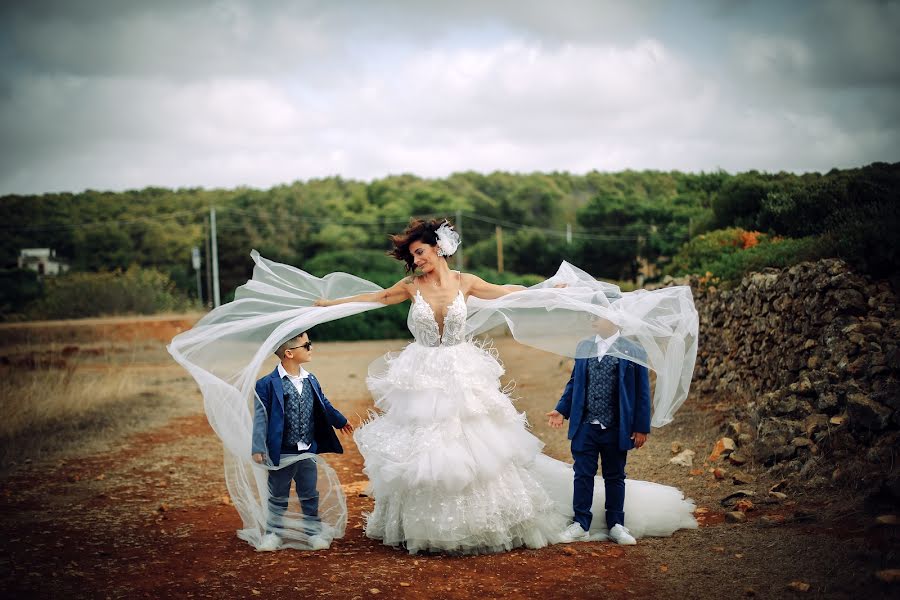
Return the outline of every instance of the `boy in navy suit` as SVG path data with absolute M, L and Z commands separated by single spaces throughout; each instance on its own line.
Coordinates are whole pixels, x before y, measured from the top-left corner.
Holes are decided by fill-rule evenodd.
M 574 482 L 573 499 L 574 521 L 562 535 L 564 541 L 586 541 L 591 523 L 594 480 L 600 462 L 605 487 L 606 521 L 610 538 L 619 544 L 633 545 L 637 542 L 624 525 L 625 467 L 628 450 L 641 447 L 645 443 L 650 430 L 650 386 L 647 368 L 628 360 L 606 354 L 612 347 L 626 356 L 643 357 L 643 352 L 637 345 L 620 337 L 618 328 L 606 319 L 595 319 L 592 326 L 598 335 L 582 342 L 578 355 L 598 355 L 602 357 L 576 359 L 570 379 L 555 409 L 547 414 L 551 428 L 562 428 L 564 418 L 570 421 L 568 431 L 574 462 Z
M 342 453 L 343 449 L 332 428 L 338 429 L 345 434 L 352 434 L 353 428 L 344 416 L 331 405 L 314 375 L 301 366 L 312 359 L 312 344 L 307 333 L 303 332 L 285 341 L 274 351 L 281 361 L 273 372 L 257 381 L 252 448 L 252 459 L 262 465 L 268 456 L 271 466 L 278 467 L 284 458 L 306 453 L 315 454 L 329 452 Z M 282 541 L 276 532 L 282 528 L 284 514 L 287 508 L 291 485 L 293 480 L 305 522 L 314 524 L 318 519 L 317 462 L 306 457 L 281 468 L 268 471 L 269 493 L 269 520 L 266 534 L 257 550 L 268 551 L 277 549 Z M 308 545 L 315 550 L 327 548 L 330 544 L 313 526 L 307 525 Z

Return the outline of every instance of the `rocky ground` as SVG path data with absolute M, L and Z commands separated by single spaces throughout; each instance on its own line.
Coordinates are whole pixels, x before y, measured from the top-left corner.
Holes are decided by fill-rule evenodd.
M 868 496 L 847 486 L 808 487 L 782 484 L 768 472 L 730 462 L 727 443 L 717 443 L 727 433 L 733 407 L 710 396 L 694 395 L 680 411 L 672 424 L 654 432 L 646 447 L 629 455 L 628 477 L 675 485 L 696 501 L 700 529 L 680 531 L 670 538 L 643 539 L 634 547 L 587 543 L 477 557 L 413 556 L 364 537 L 362 513 L 371 508 L 371 500 L 361 494 L 365 484 L 361 458 L 351 440 L 345 440 L 346 454 L 328 457 L 341 479 L 350 510 L 347 534 L 326 551 L 258 553 L 234 535 L 241 524 L 225 490 L 220 444 L 206 422 L 197 388 L 148 334 L 135 361 L 158 366 L 148 387 L 137 397 L 124 399 L 120 410 L 105 409 L 103 419 L 85 416 L 90 428 L 67 427 L 60 437 L 52 427 L 35 433 L 0 478 L 0 587 L 5 597 L 102 598 L 210 597 L 395 598 L 653 598 L 803 597 L 818 598 L 893 597 L 900 589 L 889 569 L 897 567 L 897 510 L 866 502 Z M 548 429 L 542 415 L 552 408 L 569 374 L 570 362 L 500 339 L 496 345 L 524 410 L 549 454 L 565 460 L 569 453 L 563 433 Z M 372 406 L 363 382 L 367 364 L 386 350 L 400 347 L 402 342 L 317 343 L 313 369 L 334 403 L 355 421 Z M 670 460 L 683 450 L 693 451 L 692 465 L 673 465 Z

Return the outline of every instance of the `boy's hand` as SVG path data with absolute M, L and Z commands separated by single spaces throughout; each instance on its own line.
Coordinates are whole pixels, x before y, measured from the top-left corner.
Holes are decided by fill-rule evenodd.
M 349 421 L 348 420 L 344 427 L 340 428 L 341 432 L 346 435 L 351 434 L 354 430 L 353 426 L 351 425 Z
M 255 453 L 251 456 L 255 463 L 262 464 L 264 461 L 264 454 L 262 453 Z
M 646 443 L 648 435 L 647 433 L 633 432 L 630 438 L 634 441 L 635 449 L 639 449 Z
M 557 429 L 562 428 L 564 422 L 564 418 L 562 414 L 555 410 L 554 410 L 546 414 L 548 418 L 548 423 L 551 428 Z

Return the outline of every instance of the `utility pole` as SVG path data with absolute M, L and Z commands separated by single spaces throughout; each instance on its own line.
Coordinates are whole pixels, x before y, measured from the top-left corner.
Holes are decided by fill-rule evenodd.
M 212 308 L 212 295 L 211 297 L 212 283 L 211 256 L 211 243 L 210 239 L 211 225 L 208 216 L 205 231 L 205 266 L 206 278 L 207 300 L 206 304 L 208 308 Z
M 460 244 L 456 251 L 456 269 L 461 272 L 463 268 L 463 253 L 462 244 Z M 460 209 L 456 209 L 456 223 L 455 228 L 458 234 L 462 237 L 462 212 Z
M 200 269 L 201 264 L 200 253 L 200 247 L 193 247 L 191 256 L 192 260 L 192 266 L 195 271 L 198 297 L 198 302 L 202 305 L 203 302 Z
M 497 269 L 498 273 L 503 273 L 504 271 L 503 248 L 502 229 L 498 224 L 495 228 L 495 232 L 497 248 Z
M 638 235 L 636 242 L 636 253 L 637 255 L 635 261 L 636 265 L 635 278 L 635 284 L 637 288 L 643 287 L 644 279 L 644 270 L 642 262 L 642 253 L 644 241 L 644 235 Z
M 566 239 L 567 245 L 571 245 L 572 241 L 572 228 L 571 223 L 567 223 L 566 226 Z
M 216 221 L 216 216 L 215 207 L 210 207 L 210 213 L 211 243 L 212 251 L 213 299 L 214 308 L 220 306 L 219 271 L 218 266 L 217 240 Z

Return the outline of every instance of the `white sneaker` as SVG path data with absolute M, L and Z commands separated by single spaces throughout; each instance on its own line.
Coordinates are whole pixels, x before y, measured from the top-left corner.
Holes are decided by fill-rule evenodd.
M 273 551 L 278 549 L 281 544 L 281 540 L 278 535 L 273 533 L 269 533 L 264 536 L 259 546 L 257 547 L 257 551 Z
M 629 530 L 620 524 L 616 524 L 609 532 L 609 537 L 618 544 L 623 545 L 636 545 L 636 539 L 630 534 Z
M 330 543 L 326 539 L 319 535 L 313 535 L 309 537 L 308 541 L 311 550 L 321 550 L 326 549 L 330 547 Z
M 580 524 L 576 522 L 571 524 L 561 535 L 561 543 L 568 543 L 580 541 L 588 541 L 589 536 L 588 532 L 584 530 Z

